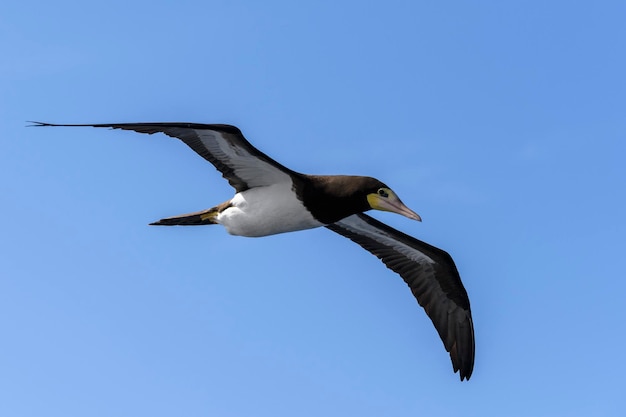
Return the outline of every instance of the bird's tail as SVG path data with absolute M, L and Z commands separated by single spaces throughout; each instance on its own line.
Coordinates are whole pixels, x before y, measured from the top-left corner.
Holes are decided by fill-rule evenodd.
M 172 226 L 176 225 L 187 226 L 207 225 L 212 224 L 217 224 L 216 218 L 220 211 L 219 206 L 209 209 L 192 213 L 169 217 L 149 224 L 151 225 Z

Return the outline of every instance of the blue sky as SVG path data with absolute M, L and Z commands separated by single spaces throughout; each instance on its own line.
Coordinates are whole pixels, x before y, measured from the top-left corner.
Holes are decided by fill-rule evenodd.
M 400 416 L 620 416 L 626 368 L 619 349 L 626 343 L 623 264 L 625 224 L 626 38 L 624 2 L 436 2 L 114 1 L 92 4 L 64 1 L 5 2 L 0 8 L 0 173 L 2 231 L 0 235 L 0 414 L 8 416 Z M 373 214 L 388 224 L 452 253 L 471 299 L 478 348 L 473 379 L 461 384 L 435 331 L 401 279 L 352 242 L 324 229 L 253 239 L 231 237 L 220 227 L 156 228 L 146 225 L 162 217 L 208 208 L 231 197 L 232 190 L 216 170 L 179 142 L 169 138 L 106 130 L 24 128 L 27 120 L 66 123 L 183 121 L 236 124 L 253 144 L 290 168 L 307 173 L 373 175 L 390 185 L 425 221 L 421 224 L 390 213 Z

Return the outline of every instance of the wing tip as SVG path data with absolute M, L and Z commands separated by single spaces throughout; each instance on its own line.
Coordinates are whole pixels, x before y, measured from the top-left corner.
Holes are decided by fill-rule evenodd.
M 468 374 L 466 374 L 460 373 L 460 380 L 462 381 L 467 380 L 465 381 L 469 381 L 469 380 L 471 376 L 471 372 Z
M 471 377 L 473 372 L 473 359 L 468 363 L 461 363 L 460 365 L 456 362 L 454 358 L 452 360 L 454 373 L 458 372 L 461 381 L 467 380 L 468 382 Z
M 475 357 L 475 343 L 472 330 L 470 338 L 465 345 L 461 340 L 461 345 L 458 338 L 456 342 L 449 353 L 451 358 L 454 372 L 459 372 L 460 381 L 469 380 L 473 373 Z
M 188 122 L 148 122 L 126 123 L 93 124 L 59 124 L 35 121 L 27 120 L 28 125 L 25 127 L 104 127 L 117 128 L 146 127 L 174 127 L 194 129 L 208 129 L 230 134 L 243 135 L 240 129 L 234 125 L 226 124 L 207 124 Z
M 454 366 L 454 372 L 459 372 L 459 376 L 461 381 L 467 380 L 468 382 L 471 377 L 473 372 L 473 360 L 471 364 L 463 364 L 466 366 L 458 367 Z
M 111 127 L 111 125 L 95 124 L 60 124 L 43 122 L 35 121 L 26 121 L 26 123 L 31 123 L 25 127 Z
M 473 323 L 470 312 L 466 310 L 464 319 L 459 321 L 453 319 L 454 324 L 450 327 L 446 325 L 451 334 L 445 335 L 440 335 L 445 348 L 449 353 L 454 373 L 459 372 L 460 381 L 469 380 L 473 372 L 475 359 L 475 341 Z
M 26 127 L 34 127 L 51 126 L 55 126 L 54 124 L 46 123 L 47 122 L 31 121 L 29 120 L 25 122 L 30 124 L 26 125 Z

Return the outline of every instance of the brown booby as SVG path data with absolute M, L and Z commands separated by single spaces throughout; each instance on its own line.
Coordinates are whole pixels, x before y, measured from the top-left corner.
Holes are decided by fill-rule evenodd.
M 232 235 L 256 237 L 307 229 L 323 226 L 352 240 L 377 257 L 389 268 L 401 276 L 431 320 L 452 360 L 454 372 L 459 371 L 461 380 L 469 379 L 473 370 L 475 351 L 474 332 L 469 299 L 453 260 L 448 253 L 390 227 L 365 214 L 370 209 L 394 212 L 415 220 L 421 220 L 419 215 L 404 205 L 394 191 L 378 180 L 370 177 L 338 175 L 306 175 L 288 169 L 252 146 L 237 127 L 221 124 L 168 123 L 76 124 L 54 124 L 34 122 L 34 126 L 85 126 L 129 130 L 148 134 L 161 133 L 179 139 L 217 168 L 236 191 L 234 198 L 207 210 L 161 219 L 151 225 L 198 225 L 221 224 Z

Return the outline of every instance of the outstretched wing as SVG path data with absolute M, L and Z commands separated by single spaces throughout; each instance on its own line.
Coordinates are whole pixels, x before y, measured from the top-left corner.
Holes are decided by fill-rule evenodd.
M 63 126 L 102 127 L 116 129 L 130 130 L 146 134 L 162 133 L 181 140 L 202 157 L 214 165 L 238 192 L 251 188 L 291 181 L 291 175 L 295 173 L 272 159 L 252 146 L 244 137 L 240 130 L 235 126 L 220 124 L 172 123 L 133 123 L 111 124 L 53 124 L 37 122 L 32 122 L 37 126 Z
M 448 253 L 396 230 L 364 214 L 355 214 L 325 227 L 352 240 L 377 257 L 389 268 L 400 275 L 408 285 L 419 303 L 424 309 L 436 328 L 446 349 L 450 354 L 454 372 L 460 371 L 461 380 L 470 378 L 474 366 L 475 346 L 473 324 L 468 296 L 452 259 Z

